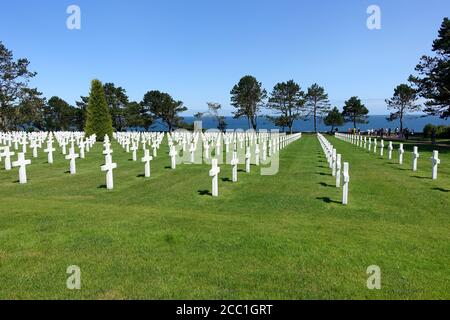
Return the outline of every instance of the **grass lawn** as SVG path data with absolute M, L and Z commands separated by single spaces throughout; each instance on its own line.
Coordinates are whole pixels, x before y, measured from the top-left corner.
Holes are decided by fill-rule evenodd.
M 419 171 L 410 171 L 412 145 L 406 145 L 405 162 L 403 166 L 396 164 L 397 150 L 392 161 L 380 157 L 343 141 L 327 137 L 350 164 L 350 193 L 348 206 L 341 206 L 341 189 L 336 189 L 316 136 L 306 135 L 280 152 L 280 172 L 274 176 L 261 176 L 253 165 L 251 174 L 239 172 L 239 183 L 232 184 L 230 165 L 221 165 L 218 199 L 210 196 L 211 180 L 208 175 L 209 165 L 178 165 L 176 170 L 169 169 L 170 161 L 165 142 L 152 165 L 152 178 L 143 178 L 144 163 L 130 161 L 131 156 L 114 143 L 113 160 L 119 164 L 114 173 L 115 190 L 104 189 L 105 175 L 99 170 L 103 160 L 101 143 L 97 143 L 86 159 L 77 161 L 77 174 L 71 177 L 67 172 L 68 162 L 58 153 L 52 166 L 46 163 L 46 154 L 42 152 L 27 169 L 29 184 L 19 186 L 17 167 L 9 172 L 0 169 L 0 299 L 240 299 L 353 299 L 381 299 L 450 298 L 450 149 L 442 150 L 438 181 L 431 181 L 431 147 L 420 147 Z M 67 290 L 66 285 L 66 267 L 77 264 L 81 269 L 82 290 Z M 366 268 L 371 265 L 379 265 L 382 273 L 382 290 L 368 290 Z

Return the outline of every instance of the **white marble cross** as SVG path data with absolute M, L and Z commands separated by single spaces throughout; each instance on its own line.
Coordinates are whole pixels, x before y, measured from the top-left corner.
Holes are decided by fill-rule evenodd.
M 25 158 L 25 154 L 23 153 L 18 153 L 18 160 L 12 163 L 12 166 L 15 167 L 19 167 L 19 182 L 20 184 L 24 184 L 27 183 L 27 179 L 26 168 L 27 165 L 31 164 L 31 160 L 26 160 Z
M 113 189 L 114 186 L 113 181 L 113 169 L 115 169 L 117 168 L 117 164 L 112 162 L 112 156 L 109 154 L 108 153 L 105 157 L 105 163 L 102 167 L 101 165 L 101 171 L 106 171 L 106 186 L 108 190 Z
M 34 139 L 32 140 L 31 141 L 30 146 L 32 149 L 32 154 L 33 158 L 37 158 L 38 156 L 38 142 Z
M 106 143 L 104 143 L 104 148 L 105 148 L 102 153 L 102 154 L 106 156 L 107 155 L 112 155 L 110 154 L 114 151 L 110 148 L 111 144 L 108 142 Z
M 79 156 L 79 155 L 75 153 L 75 149 L 74 147 L 70 147 L 69 150 L 69 154 L 65 156 L 65 157 L 66 160 L 70 160 L 70 174 L 76 174 L 76 158 L 80 157 Z
M 389 141 L 388 150 L 388 159 L 390 160 L 392 159 L 392 155 L 393 147 L 392 141 Z
M 133 143 L 132 147 L 130 149 L 132 152 L 132 159 L 133 161 L 137 161 L 137 153 L 138 147 L 137 145 Z
M 267 158 L 267 140 L 264 140 L 262 148 L 262 161 L 265 162 Z
M 413 150 L 413 154 L 412 171 L 417 171 L 417 165 L 419 156 L 418 147 L 416 146 L 414 146 Z
M 169 155 L 171 158 L 171 167 L 172 169 L 176 169 L 176 160 L 177 152 L 174 145 L 170 149 Z
M 403 143 L 400 143 L 399 150 L 399 164 L 402 165 L 403 163 L 403 153 L 404 155 Z
M 62 150 L 62 154 L 65 155 L 66 155 L 67 151 L 66 153 L 66 147 L 68 143 L 66 139 L 64 137 L 63 139 L 60 144 L 61 144 Z
M 370 153 L 371 150 L 372 140 L 369 136 L 368 146 L 368 150 Z
M 349 172 L 349 164 L 348 162 L 344 162 L 343 167 L 343 191 L 342 204 L 344 204 L 344 205 L 348 204 L 348 199 L 349 183 L 350 179 Z
M 336 176 L 336 167 L 337 155 L 336 150 L 337 149 L 333 148 L 332 153 L 332 175 L 333 177 Z
M 439 158 L 439 152 L 436 150 L 433 151 L 433 155 L 430 159 L 432 163 L 432 179 L 435 180 L 437 179 L 438 175 L 438 166 L 441 162 L 441 160 Z
M 153 151 L 153 157 L 156 157 L 157 155 L 157 148 L 158 146 L 155 140 L 152 145 Z
M 374 138 L 374 145 L 373 152 L 376 153 L 377 151 L 377 140 L 378 139 Z
M 4 162 L 4 166 L 5 170 L 11 170 L 11 155 L 12 157 L 15 153 L 10 151 L 10 147 L 9 146 L 5 146 L 4 148 L 3 146 L 3 151 L 0 155 L 0 157 L 5 157 Z
M 79 146 L 80 158 L 83 159 L 85 158 L 85 147 L 86 143 L 82 138 L 79 143 Z
M 210 149 L 208 141 L 205 141 L 204 145 L 205 153 L 205 159 L 209 159 L 209 147 Z
M 28 144 L 26 136 L 24 135 L 22 139 L 22 143 L 21 141 L 22 147 L 22 153 L 26 153 L 27 151 L 27 144 Z
M 237 156 L 237 151 L 233 151 L 233 158 L 232 158 L 230 163 L 233 167 L 232 168 L 232 180 L 233 182 L 237 182 L 238 180 L 238 168 L 237 166 L 239 162 L 239 160 Z
M 154 160 L 152 156 L 150 156 L 150 151 L 147 149 L 145 149 L 144 152 L 144 157 L 140 160 L 145 163 L 145 177 L 150 177 L 151 173 L 150 161 Z
M 385 145 L 384 144 L 384 140 L 382 139 L 380 143 L 380 156 L 383 157 L 384 153 L 384 149 Z
M 259 145 L 257 142 L 255 145 L 255 165 L 259 166 L 260 162 L 260 150 Z
M 49 139 L 48 139 L 47 143 L 47 147 L 48 148 L 44 149 L 44 152 L 48 153 L 48 163 L 51 164 L 53 163 L 53 153 L 56 149 L 52 147 L 53 140 Z
M 219 159 L 215 158 L 211 160 L 212 166 L 211 170 L 209 172 L 209 176 L 212 177 L 212 195 L 213 197 L 217 197 L 218 195 L 218 175 L 220 172 L 220 167 L 218 167 L 218 160 Z
M 191 163 L 195 163 L 195 151 L 196 149 L 194 143 L 195 142 L 191 142 L 190 149 L 189 148 L 190 154 L 190 161 Z
M 341 175 L 341 154 L 337 154 L 336 157 L 336 174 L 335 172 L 336 180 L 336 187 L 338 188 L 340 187 Z
M 250 173 L 251 165 L 250 161 L 251 159 L 251 155 L 250 148 L 248 145 L 246 148 L 245 160 L 246 172 L 249 173 Z

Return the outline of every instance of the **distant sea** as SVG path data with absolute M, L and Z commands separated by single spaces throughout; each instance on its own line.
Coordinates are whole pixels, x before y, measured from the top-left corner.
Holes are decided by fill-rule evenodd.
M 424 126 L 429 123 L 436 125 L 450 125 L 450 119 L 445 120 L 438 117 L 430 116 L 425 117 L 418 115 L 409 115 L 404 120 L 404 127 L 414 131 L 418 133 L 423 131 Z M 373 115 L 368 117 L 368 124 L 358 124 L 358 128 L 362 131 L 370 129 L 390 128 L 394 131 L 396 127 L 399 127 L 399 122 L 398 120 L 391 122 L 387 121 L 387 116 L 383 115 Z M 246 118 L 234 119 L 231 117 L 226 117 L 227 129 L 243 129 L 245 130 L 249 128 Z M 314 131 L 314 125 L 312 119 L 307 120 L 297 120 L 294 124 L 294 131 L 310 132 Z M 281 128 L 274 126 L 271 121 L 264 117 L 258 117 L 258 129 L 281 129 Z M 203 129 L 217 128 L 217 124 L 215 120 L 211 118 L 202 118 L 202 125 Z M 321 119 L 318 122 L 318 129 L 321 131 L 326 131 L 330 130 L 330 127 L 324 125 Z M 163 131 L 168 130 L 164 125 L 156 124 L 150 129 L 157 131 Z M 343 127 L 339 127 L 339 131 L 346 131 L 354 126 L 350 123 L 346 123 Z M 191 124 L 195 121 L 194 117 L 184 117 L 184 122 Z

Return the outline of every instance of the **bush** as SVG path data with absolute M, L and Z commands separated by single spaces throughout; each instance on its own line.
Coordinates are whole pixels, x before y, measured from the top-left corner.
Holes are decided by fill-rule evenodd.
M 423 134 L 424 138 L 430 138 L 432 133 L 432 130 L 437 128 L 432 124 L 427 124 L 423 129 Z
M 424 127 L 423 132 L 424 139 L 425 138 L 431 138 L 433 129 L 435 130 L 436 134 L 436 138 L 450 138 L 450 126 L 441 125 L 437 126 L 432 124 L 428 124 Z

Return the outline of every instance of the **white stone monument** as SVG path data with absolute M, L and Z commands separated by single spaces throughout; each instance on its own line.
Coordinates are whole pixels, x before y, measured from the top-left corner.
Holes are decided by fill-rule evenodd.
M 113 181 L 113 169 L 115 169 L 117 168 L 117 164 L 112 162 L 112 156 L 109 154 L 108 153 L 105 157 L 105 163 L 102 167 L 101 165 L 101 171 L 106 171 L 106 188 L 109 190 L 113 189 L 114 186 Z
M 140 160 L 145 163 L 145 177 L 150 177 L 151 173 L 151 170 L 150 163 L 153 159 L 152 155 L 151 157 L 150 155 L 150 151 L 147 149 L 145 149 L 144 152 L 144 157 Z
M 349 172 L 349 164 L 348 162 L 344 162 L 343 167 L 343 191 L 342 204 L 347 205 L 348 203 L 348 199 L 349 183 L 350 179 Z
M 79 155 L 75 153 L 74 147 L 70 147 L 69 150 L 69 154 L 65 156 L 66 161 L 67 160 L 70 160 L 70 174 L 76 174 L 76 159 L 77 157 L 78 159 Z
M 232 180 L 233 182 L 237 182 L 238 180 L 238 168 L 237 166 L 239 162 L 239 160 L 237 156 L 237 150 L 233 151 L 233 157 L 230 163 L 231 163 L 232 167 Z
M 336 157 L 336 175 L 335 173 L 336 181 L 336 187 L 338 188 L 340 187 L 341 175 L 341 154 L 337 154 Z
M 209 176 L 212 177 L 212 195 L 213 197 L 217 197 L 218 195 L 218 175 L 220 172 L 220 167 L 218 167 L 218 160 L 219 159 L 215 158 L 211 160 L 212 166 L 211 170 L 209 172 Z
M 417 171 L 417 165 L 419 156 L 418 147 L 416 146 L 414 146 L 413 151 L 413 155 L 412 153 L 413 158 L 412 165 L 412 171 Z
M 18 153 L 18 160 L 12 163 L 12 166 L 15 167 L 19 167 L 19 183 L 21 184 L 25 184 L 27 183 L 27 179 L 26 166 L 30 164 L 31 164 L 31 160 L 26 160 L 25 158 L 25 154 L 23 153 Z
M 404 154 L 403 143 L 400 143 L 399 150 L 399 164 L 402 165 L 403 163 L 403 156 Z
M 437 179 L 438 175 L 438 166 L 441 162 L 441 160 L 439 158 L 439 152 L 436 150 L 433 151 L 433 156 L 430 158 L 432 163 L 432 179 L 435 180 Z
M 9 146 L 5 146 L 4 148 L 3 146 L 3 151 L 0 155 L 0 157 L 5 157 L 4 162 L 4 167 L 7 171 L 11 170 L 11 155 L 12 157 L 15 153 L 10 151 L 10 147 Z

